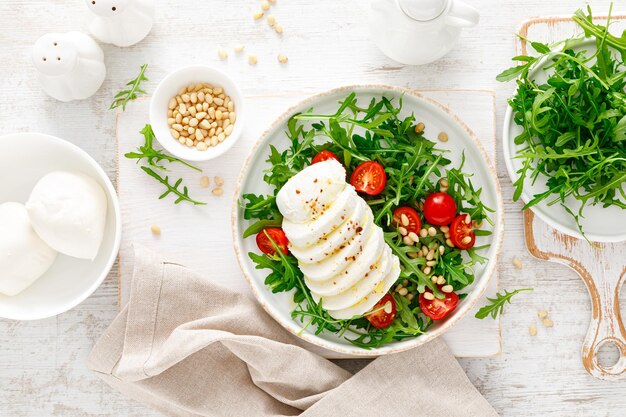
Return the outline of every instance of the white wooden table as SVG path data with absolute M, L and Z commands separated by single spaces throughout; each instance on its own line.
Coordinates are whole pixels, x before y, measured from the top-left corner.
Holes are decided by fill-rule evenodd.
M 278 92 L 300 92 L 313 93 L 341 85 L 357 83 L 388 83 L 419 89 L 476 88 L 497 90 L 498 127 L 500 131 L 507 96 L 513 91 L 513 84 L 499 85 L 494 78 L 500 70 L 509 66 L 514 47 L 514 31 L 524 19 L 538 15 L 568 14 L 590 2 L 567 0 L 552 3 L 544 0 L 467 0 L 483 12 L 480 27 L 465 32 L 457 48 L 442 60 L 424 67 L 404 67 L 385 58 L 368 39 L 365 0 L 278 0 L 274 13 L 286 30 L 281 38 L 268 29 L 266 22 L 254 22 L 251 17 L 261 1 L 221 0 L 158 1 L 157 23 L 150 37 L 135 47 L 124 49 L 104 46 L 109 73 L 102 90 L 90 100 L 63 105 L 48 98 L 39 89 L 30 60 L 30 47 L 41 34 L 81 29 L 85 12 L 83 1 L 3 0 L 0 4 L 0 125 L 3 133 L 31 130 L 49 133 L 71 140 L 94 156 L 114 179 L 115 114 L 107 109 L 114 92 L 145 63 L 149 63 L 150 90 L 166 72 L 185 64 L 204 62 L 228 68 L 239 81 L 246 96 L 269 96 Z M 499 151 L 498 169 L 506 203 L 506 235 L 500 268 L 502 289 L 533 285 L 536 291 L 519 297 L 506 311 L 503 321 L 503 354 L 498 358 L 460 360 L 472 381 L 503 416 L 574 417 L 624 416 L 626 382 L 609 383 L 596 380 L 585 374 L 580 361 L 580 347 L 589 322 L 590 306 L 584 284 L 572 270 L 532 259 L 523 245 L 521 205 L 510 203 L 512 188 Z M 86 369 L 85 358 L 98 337 L 117 314 L 117 281 L 112 274 L 92 297 L 73 310 L 55 318 L 33 322 L 0 321 L 0 417 L 154 416 L 159 414 L 126 399 L 108 388 Z M 258 54 L 259 65 L 250 67 L 243 57 L 223 63 L 217 57 L 218 48 L 231 50 L 236 43 L 245 44 L 247 51 Z M 556 325 L 549 330 L 542 327 L 535 313 L 542 307 L 548 310 Z M 199 51 L 186 48 L 190 35 L 206 38 L 206 46 Z M 595 14 L 605 14 L 610 0 L 594 0 Z M 289 56 L 289 65 L 281 67 L 275 59 L 279 51 Z M 531 338 L 527 326 L 537 323 L 540 335 Z M 520 258 L 524 266 L 520 271 L 511 264 L 512 257 Z

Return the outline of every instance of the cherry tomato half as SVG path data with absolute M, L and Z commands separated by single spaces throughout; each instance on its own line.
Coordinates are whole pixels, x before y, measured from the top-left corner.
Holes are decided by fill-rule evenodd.
M 444 225 L 449 225 L 455 218 L 457 210 L 456 204 L 454 200 L 449 194 L 441 192 L 437 192 L 429 195 L 426 199 L 424 205 L 424 215 L 428 223 L 441 226 Z
M 327 150 L 323 150 L 315 155 L 315 156 L 312 160 L 311 164 L 315 164 L 321 162 L 331 160 L 335 160 L 340 162 L 339 158 L 332 152 Z
M 417 234 L 421 230 L 422 224 L 419 215 L 416 210 L 410 207 L 406 206 L 402 206 L 397 208 L 393 213 L 393 224 L 397 227 L 403 227 L 407 230 L 407 234 L 413 232 Z M 404 225 L 402 222 L 402 218 L 403 214 L 408 220 L 408 225 Z
M 396 314 L 396 306 L 395 301 L 390 294 L 386 294 L 371 310 L 376 312 L 365 315 L 365 318 L 376 328 L 385 328 L 392 324 L 395 318 Z M 387 303 L 390 303 L 390 306 L 387 306 Z
M 459 299 L 458 295 L 454 292 L 448 293 L 443 293 L 445 297 L 442 299 L 427 300 L 424 296 L 425 293 L 420 294 L 419 301 L 420 308 L 424 314 L 433 320 L 441 320 L 454 310 L 457 306 Z M 429 293 L 433 294 L 429 289 L 425 289 Z
M 276 253 L 275 248 L 272 241 L 279 247 L 282 252 L 286 255 L 288 254 L 288 244 L 289 242 L 284 232 L 281 228 L 268 228 L 263 230 L 256 235 L 256 242 L 259 249 L 264 253 L 270 255 L 275 255 Z
M 470 219 L 467 214 L 461 214 L 455 218 L 450 227 L 450 238 L 453 244 L 459 249 L 466 250 L 474 246 L 476 238 L 471 222 L 466 224 L 466 219 Z
M 351 176 L 350 181 L 351 185 L 353 185 L 357 191 L 373 196 L 380 194 L 383 190 L 386 184 L 386 174 L 382 165 L 374 161 L 366 161 L 357 166 Z

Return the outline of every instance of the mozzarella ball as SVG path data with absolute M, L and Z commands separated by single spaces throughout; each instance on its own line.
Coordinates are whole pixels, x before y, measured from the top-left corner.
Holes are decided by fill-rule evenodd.
M 22 204 L 11 202 L 0 204 L 0 293 L 10 296 L 15 296 L 31 285 L 49 269 L 56 259 L 57 252 L 47 245 L 36 233 L 32 228 L 26 208 Z
M 107 209 L 107 197 L 101 186 L 93 179 L 79 172 L 56 171 L 45 175 L 35 186 L 26 205 L 33 227 L 40 237 L 52 248 L 63 254 L 77 258 L 93 260 L 97 255 L 103 239 Z

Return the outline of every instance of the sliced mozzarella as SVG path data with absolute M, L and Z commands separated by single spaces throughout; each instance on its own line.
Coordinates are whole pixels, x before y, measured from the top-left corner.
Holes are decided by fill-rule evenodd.
M 285 219 L 282 226 L 285 233 L 292 245 L 298 247 L 307 247 L 315 244 L 320 240 L 331 233 L 345 222 L 345 221 L 354 210 L 357 202 L 358 196 L 355 190 L 351 185 L 347 185 L 337 198 L 335 202 L 331 203 L 323 213 L 314 220 L 306 223 L 295 223 Z
M 383 281 L 378 285 L 376 289 L 369 294 L 360 301 L 352 306 L 345 309 L 333 310 L 328 310 L 328 313 L 334 318 L 340 320 L 349 319 L 354 317 L 361 316 L 373 308 L 383 297 L 387 293 L 397 280 L 400 274 L 400 267 L 398 258 L 394 255 L 392 258 L 392 266 L 391 271 Z
M 320 216 L 326 209 L 332 205 L 346 186 L 346 172 L 344 166 L 334 160 L 329 160 L 309 166 L 291 178 L 281 189 L 277 195 L 276 202 L 281 213 L 286 220 L 295 223 L 306 223 Z
M 57 252 L 51 248 L 36 234 L 31 225 L 26 208 L 20 203 L 8 202 L 0 205 L 0 293 L 10 296 L 15 296 L 31 285 L 49 269 L 56 259 Z
M 340 272 L 347 268 L 348 265 L 355 260 L 357 255 L 370 237 L 373 230 L 373 216 L 369 209 L 366 213 L 367 218 L 362 223 L 362 230 L 356 229 L 357 231 L 348 243 L 339 247 L 335 253 L 328 257 L 318 262 L 312 263 L 300 262 L 299 266 L 301 270 L 308 279 L 312 281 L 324 281 L 336 275 Z
M 339 294 L 351 287 L 358 281 L 362 279 L 366 273 L 372 269 L 380 258 L 386 245 L 383 239 L 383 232 L 379 227 L 375 226 L 372 235 L 354 261 L 346 269 L 335 276 L 325 281 L 317 282 L 309 280 L 305 277 L 305 281 L 310 290 L 322 296 L 331 296 Z
M 336 252 L 340 247 L 344 245 L 356 234 L 358 230 L 362 229 L 365 221 L 369 217 L 365 217 L 367 212 L 371 214 L 371 210 L 361 198 L 361 202 L 356 203 L 355 209 L 337 229 L 316 244 L 308 247 L 301 248 L 294 246 L 290 246 L 291 253 L 301 262 L 313 263 L 321 261 Z
M 392 256 L 390 248 L 386 247 L 381 257 L 373 269 L 367 272 L 360 281 L 353 286 L 342 293 L 337 295 L 323 298 L 323 307 L 327 310 L 338 310 L 350 307 L 362 300 L 376 289 L 381 282 L 385 279 L 392 269 Z

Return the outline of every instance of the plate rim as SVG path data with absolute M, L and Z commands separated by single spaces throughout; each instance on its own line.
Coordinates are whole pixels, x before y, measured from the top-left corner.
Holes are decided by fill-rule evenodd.
M 0 141 L 11 140 L 17 138 L 22 141 L 26 137 L 38 137 L 75 152 L 94 169 L 105 184 L 107 197 L 111 197 L 115 222 L 116 221 L 112 251 L 101 273 L 88 289 L 83 292 L 80 296 L 56 309 L 52 309 L 44 314 L 26 314 L 22 316 L 17 315 L 3 314 L 1 317 L 12 320 L 27 321 L 39 320 L 54 317 L 73 309 L 82 303 L 88 298 L 97 290 L 107 277 L 117 260 L 121 242 L 122 232 L 122 226 L 121 213 L 118 196 L 115 188 L 109 177 L 100 164 L 87 152 L 75 144 L 59 137 L 45 133 L 27 131 L 0 135 Z
M 417 90 L 385 84 L 354 84 L 335 88 L 311 95 L 289 107 L 275 119 L 256 141 L 248 153 L 238 176 L 231 211 L 231 228 L 233 235 L 233 244 L 239 266 L 256 299 L 266 312 L 285 329 L 302 340 L 334 352 L 360 357 L 373 357 L 405 351 L 423 345 L 445 333 L 466 316 L 483 295 L 487 286 L 498 266 L 504 235 L 504 206 L 501 188 L 494 163 L 488 156 L 480 140 L 467 124 L 449 109 L 437 101 L 423 95 Z M 244 254 L 239 244 L 240 232 L 238 219 L 239 205 L 243 184 L 248 176 L 251 163 L 262 145 L 277 128 L 288 120 L 298 108 L 304 107 L 328 96 L 347 91 L 363 92 L 372 91 L 386 92 L 384 91 L 410 95 L 442 112 L 460 127 L 476 146 L 482 157 L 482 163 L 486 168 L 494 186 L 496 205 L 495 212 L 499 213 L 494 228 L 494 239 L 491 243 L 495 250 L 483 273 L 481 285 L 475 288 L 468 297 L 468 301 L 459 312 L 437 329 L 414 338 L 401 345 L 386 345 L 368 350 L 358 347 L 327 340 L 315 335 L 304 332 L 300 334 L 300 329 L 292 319 L 287 320 L 273 307 L 263 300 L 244 264 Z
M 507 106 L 503 123 L 502 136 L 503 155 L 505 164 L 509 178 L 513 184 L 518 179 L 516 172 L 513 166 L 513 160 L 514 158 L 512 154 L 511 143 L 513 139 L 510 134 L 513 126 L 513 110 L 507 99 Z M 573 238 L 585 240 L 585 236 L 576 228 L 572 228 L 551 218 L 536 206 L 528 208 L 544 222 L 558 231 Z M 604 243 L 617 243 L 626 241 L 626 232 L 622 234 L 608 236 L 585 231 L 586 238 L 593 242 Z M 522 191 L 520 198 L 524 203 L 528 203 L 533 197 L 528 195 L 526 191 Z M 585 45 L 594 43 L 592 38 L 586 38 L 579 46 Z M 542 69 L 540 65 L 531 72 L 533 76 Z M 539 62 L 543 64 L 548 59 L 544 58 Z M 515 91 L 509 98 L 509 99 L 515 95 Z

